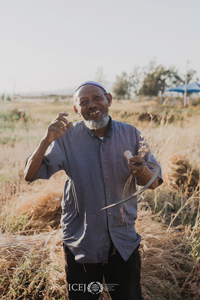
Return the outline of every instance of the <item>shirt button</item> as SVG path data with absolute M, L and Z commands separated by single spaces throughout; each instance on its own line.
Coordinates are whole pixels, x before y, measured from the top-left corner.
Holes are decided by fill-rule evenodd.
M 112 231 L 110 227 L 109 230 L 110 231 Z
M 108 198 L 110 198 L 110 195 L 108 195 Z
M 105 178 L 106 179 L 108 179 L 107 175 Z
M 108 214 L 111 215 L 111 213 Z
M 103 161 L 105 162 L 106 160 L 104 157 Z

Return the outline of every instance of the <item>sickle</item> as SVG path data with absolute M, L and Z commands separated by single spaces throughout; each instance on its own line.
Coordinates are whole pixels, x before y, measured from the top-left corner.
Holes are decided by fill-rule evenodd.
M 141 165 L 153 167 L 154 171 L 154 174 L 150 181 L 143 187 L 139 190 L 128 197 L 123 199 L 116 203 L 114 203 L 105 207 L 104 207 L 100 210 L 104 210 L 115 206 L 123 203 L 143 193 L 146 189 L 150 187 L 153 182 L 155 181 L 159 174 L 160 170 L 160 166 L 158 164 L 151 162 L 146 162 L 139 164 Z M 128 150 L 124 152 L 124 156 L 128 159 L 132 157 L 132 155 L 130 151 Z

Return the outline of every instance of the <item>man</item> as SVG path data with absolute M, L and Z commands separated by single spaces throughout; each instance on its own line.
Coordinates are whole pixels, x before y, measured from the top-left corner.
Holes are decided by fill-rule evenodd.
M 25 180 L 32 181 L 40 178 L 49 179 L 51 175 L 60 170 L 65 170 L 67 176 L 64 188 L 62 204 L 62 215 L 61 219 L 63 243 L 67 262 L 66 271 L 70 300 L 80 300 L 98 299 L 102 288 L 103 275 L 113 300 L 141 300 L 140 275 L 140 256 L 138 250 L 141 238 L 136 232 L 134 226 L 137 215 L 137 201 L 136 197 L 120 206 L 116 206 L 103 211 L 101 208 L 121 200 L 124 186 L 131 173 L 135 178 L 128 189 L 128 196 L 136 190 L 135 179 L 139 185 L 145 185 L 153 177 L 153 173 L 147 166 L 134 166 L 132 162 L 140 163 L 144 160 L 138 157 L 138 151 L 142 140 L 139 132 L 135 127 L 128 124 L 112 120 L 108 114 L 108 110 L 112 102 L 112 96 L 98 83 L 89 81 L 79 86 L 74 95 L 74 110 L 83 120 L 73 124 L 67 120 L 68 113 L 60 113 L 49 126 L 38 147 L 28 160 L 25 170 Z M 128 164 L 126 159 L 123 155 L 125 150 L 130 150 L 134 157 L 129 159 Z M 155 189 L 162 181 L 161 173 L 150 188 Z M 145 161 L 152 161 L 157 163 L 154 157 L 149 153 L 144 157 Z

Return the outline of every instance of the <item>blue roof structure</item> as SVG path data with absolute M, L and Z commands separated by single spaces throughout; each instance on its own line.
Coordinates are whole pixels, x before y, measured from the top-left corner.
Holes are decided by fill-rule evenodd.
M 186 85 L 187 93 L 196 93 L 200 92 L 200 84 L 199 84 L 195 82 L 196 83 L 191 83 Z M 185 92 L 185 84 L 183 85 L 181 85 L 174 88 L 172 88 L 166 91 L 174 92 L 178 92 L 183 93 Z

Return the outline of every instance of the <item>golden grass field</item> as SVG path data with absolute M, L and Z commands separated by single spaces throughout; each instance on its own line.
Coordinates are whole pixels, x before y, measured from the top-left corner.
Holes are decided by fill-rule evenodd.
M 153 191 L 146 191 L 139 199 L 139 208 L 136 228 L 142 237 L 140 251 L 142 259 L 142 291 L 144 299 L 200 299 L 200 208 L 199 185 L 200 150 L 200 106 L 190 106 L 186 108 L 163 106 L 156 101 L 134 102 L 128 101 L 114 101 L 110 110 L 110 114 L 114 119 L 132 124 L 138 128 L 146 138 L 154 155 L 162 166 L 164 181 L 164 185 Z M 23 172 L 26 159 L 33 151 L 44 134 L 48 125 L 56 116 L 58 112 L 69 112 L 69 121 L 75 121 L 79 119 L 73 111 L 72 103 L 26 103 L 0 102 L 0 218 L 1 222 L 0 243 L 0 299 L 65 299 L 66 289 L 63 253 L 59 222 L 61 211 L 60 207 L 65 176 L 64 172 L 57 173 L 48 181 L 39 180 L 30 184 L 26 183 L 23 178 Z M 106 288 L 99 298 L 103 300 L 110 299 Z M 150 121 L 148 111 L 155 117 Z

